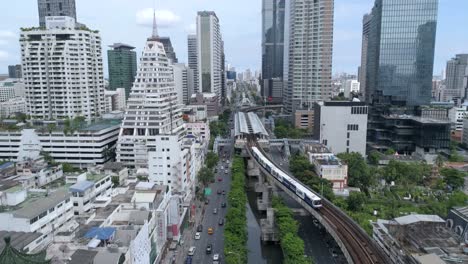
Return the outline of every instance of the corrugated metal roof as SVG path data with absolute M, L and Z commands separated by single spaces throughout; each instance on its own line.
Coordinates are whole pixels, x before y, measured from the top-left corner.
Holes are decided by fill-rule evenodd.
M 436 215 L 431 215 L 415 214 L 411 214 L 413 215 L 409 215 L 400 217 L 394 219 L 398 224 L 402 225 L 406 225 L 415 223 L 420 222 L 436 222 L 443 223 L 445 222 L 440 216 Z
M 69 191 L 65 189 L 61 189 L 50 194 L 46 197 L 33 202 L 27 205 L 20 209 L 16 210 L 13 214 L 15 217 L 31 219 L 48 210 L 54 207 L 65 200 L 70 197 Z
M 241 112 L 238 112 L 235 117 L 235 122 L 236 120 L 235 127 L 235 135 L 248 134 L 249 134 L 248 126 L 247 123 L 245 113 Z
M 69 187 L 70 192 L 77 192 L 82 193 L 91 188 L 94 186 L 94 182 L 88 181 L 84 180 L 86 181 L 80 181 Z
M 261 134 L 267 136 L 268 136 L 268 133 L 264 127 L 261 120 L 260 119 L 257 114 L 253 113 L 254 112 L 249 112 L 248 115 L 253 131 L 256 134 Z

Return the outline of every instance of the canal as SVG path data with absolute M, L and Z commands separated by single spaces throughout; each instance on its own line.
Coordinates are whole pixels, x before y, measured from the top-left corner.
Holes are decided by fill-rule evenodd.
M 279 244 L 269 243 L 262 243 L 261 236 L 260 219 L 266 217 L 264 213 L 258 212 L 256 204 L 257 195 L 254 191 L 254 186 L 257 178 L 247 177 L 247 194 L 249 202 L 247 208 L 248 238 L 247 247 L 248 245 L 248 264 L 279 264 L 283 263 L 283 256 L 281 248 Z M 314 218 L 309 214 L 304 216 L 296 215 L 294 217 L 299 223 L 299 235 L 304 241 L 306 255 L 310 256 L 317 264 L 335 264 L 347 263 L 339 260 L 340 251 L 331 237 L 320 225 L 313 224 Z M 283 193 L 279 193 L 288 207 L 302 209 L 298 203 Z

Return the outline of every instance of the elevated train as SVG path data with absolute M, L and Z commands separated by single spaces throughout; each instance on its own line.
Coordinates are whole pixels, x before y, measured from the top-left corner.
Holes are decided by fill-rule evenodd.
M 315 209 L 322 207 L 321 198 L 303 186 L 303 184 L 297 181 L 289 176 L 269 161 L 257 147 L 253 146 L 252 149 L 253 155 L 257 162 L 277 180 L 286 187 L 294 193 L 301 199 L 306 203 Z

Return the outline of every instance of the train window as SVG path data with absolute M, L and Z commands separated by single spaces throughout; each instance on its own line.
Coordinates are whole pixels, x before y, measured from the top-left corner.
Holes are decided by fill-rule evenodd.
M 301 190 L 297 189 L 296 192 L 298 195 L 302 197 L 304 194 Z

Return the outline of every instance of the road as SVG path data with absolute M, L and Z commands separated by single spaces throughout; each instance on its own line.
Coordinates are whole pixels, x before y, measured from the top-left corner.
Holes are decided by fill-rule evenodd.
M 220 160 L 217 166 L 217 172 L 215 176 L 215 182 L 208 185 L 212 192 L 208 197 L 209 202 L 205 207 L 205 212 L 200 221 L 197 221 L 195 228 L 201 223 L 203 227 L 203 231 L 201 233 L 201 237 L 199 240 L 195 240 L 193 236 L 186 242 L 188 246 L 195 246 L 196 250 L 191 263 L 198 264 L 202 264 L 213 263 L 213 254 L 219 254 L 221 259 L 221 263 L 223 263 L 222 259 L 224 259 L 223 253 L 224 245 L 224 225 L 219 225 L 218 221 L 223 217 L 224 221 L 227 211 L 227 206 L 224 208 L 221 207 L 221 203 L 226 202 L 227 205 L 227 195 L 230 189 L 231 177 L 231 173 L 230 166 L 232 165 L 233 147 L 232 145 L 230 146 L 225 146 L 220 153 L 224 153 L 225 151 L 229 154 L 227 160 L 229 160 L 229 166 L 220 156 Z M 211 254 L 206 254 L 206 248 L 208 244 L 212 244 L 213 249 Z M 211 235 L 208 234 L 208 228 L 210 227 L 214 228 L 214 233 Z M 216 194 L 218 190 L 225 191 L 225 195 L 221 194 Z M 218 211 L 216 215 L 212 212 L 216 207 Z M 218 181 L 218 177 L 222 179 L 222 181 Z M 226 169 L 228 173 L 225 173 Z

